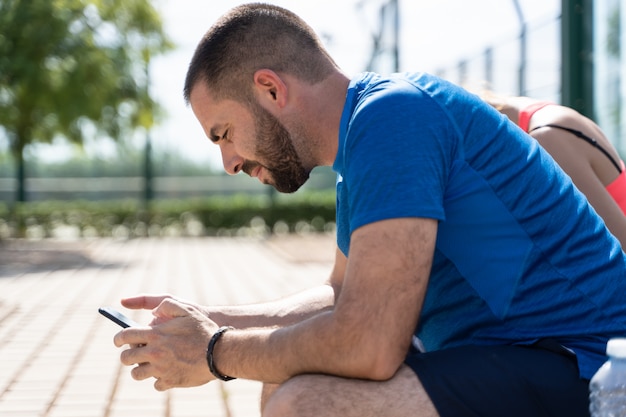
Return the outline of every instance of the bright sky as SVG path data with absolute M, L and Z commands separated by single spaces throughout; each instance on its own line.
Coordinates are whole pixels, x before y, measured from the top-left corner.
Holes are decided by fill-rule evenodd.
M 442 67 L 450 67 L 461 58 L 472 57 L 481 53 L 487 45 L 510 41 L 518 36 L 520 28 L 518 18 L 513 0 L 399 0 L 401 21 L 400 70 L 428 71 L 433 72 Z M 221 169 L 221 158 L 217 147 L 209 143 L 192 113 L 182 99 L 182 88 L 187 67 L 196 45 L 204 33 L 217 18 L 240 1 L 228 0 L 154 0 L 163 17 L 166 31 L 177 46 L 176 50 L 155 60 L 151 68 L 151 92 L 166 109 L 167 119 L 150 134 L 156 147 L 176 151 L 195 161 L 209 164 L 214 168 Z M 301 16 L 320 34 L 331 54 L 346 73 L 354 74 L 363 70 L 370 57 L 371 47 L 371 34 L 377 27 L 376 8 L 383 0 L 277 0 L 268 2 L 288 8 Z M 527 22 L 554 18 L 559 14 L 561 0 L 519 0 Z M 42 147 L 42 153 L 48 152 Z M 361 4 L 359 12 L 357 4 Z

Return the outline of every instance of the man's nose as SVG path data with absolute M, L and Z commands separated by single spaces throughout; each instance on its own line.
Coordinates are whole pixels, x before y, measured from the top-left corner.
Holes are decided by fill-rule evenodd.
M 232 148 L 232 146 L 225 145 L 220 147 L 220 149 L 222 156 L 223 165 L 226 172 L 230 175 L 234 175 L 238 173 L 242 170 L 244 159 L 237 154 Z

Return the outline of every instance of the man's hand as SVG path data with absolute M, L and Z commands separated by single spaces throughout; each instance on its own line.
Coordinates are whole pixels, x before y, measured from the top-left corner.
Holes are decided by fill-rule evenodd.
M 121 362 L 125 365 L 137 365 L 130 373 L 135 380 L 143 380 L 152 377 L 156 378 L 155 389 L 162 391 L 175 387 L 186 387 L 202 385 L 214 379 L 208 368 L 206 360 L 206 351 L 209 340 L 218 327 L 214 322 L 210 320 L 200 307 L 193 304 L 179 301 L 169 296 L 142 296 L 123 300 L 123 304 L 130 308 L 153 308 L 154 320 L 149 327 L 128 328 L 118 333 L 114 338 L 115 345 L 120 347 L 126 344 L 132 346 L 120 354 Z

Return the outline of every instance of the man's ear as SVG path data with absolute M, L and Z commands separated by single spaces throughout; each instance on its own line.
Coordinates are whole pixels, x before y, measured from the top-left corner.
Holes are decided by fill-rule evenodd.
M 281 108 L 285 106 L 287 101 L 287 87 L 282 78 L 278 74 L 271 70 L 267 69 L 259 69 L 254 74 L 254 86 L 260 101 L 266 101 L 269 106 L 277 106 Z

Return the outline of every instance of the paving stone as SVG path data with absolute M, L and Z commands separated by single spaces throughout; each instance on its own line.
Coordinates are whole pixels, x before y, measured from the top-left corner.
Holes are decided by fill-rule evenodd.
M 259 415 L 258 405 L 261 386 L 258 382 L 237 380 L 226 383 L 218 381 L 199 387 L 156 392 L 152 381 L 134 381 L 130 376 L 130 369 L 119 363 L 119 351 L 111 341 L 120 328 L 97 314 L 97 307 L 108 305 L 119 308 L 119 298 L 143 292 L 171 293 L 205 304 L 235 304 L 268 301 L 320 283 L 329 276 L 334 252 L 333 238 L 327 235 L 301 236 L 290 235 L 270 238 L 175 238 L 123 240 L 101 239 L 70 242 L 47 240 L 34 242 L 21 240 L 0 242 L 0 416 L 15 417 L 143 417 L 190 417 L 194 416 L 225 417 L 254 417 Z M 127 312 L 138 322 L 150 321 L 150 312 Z

